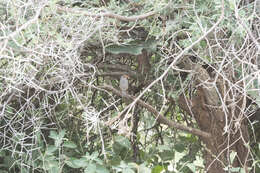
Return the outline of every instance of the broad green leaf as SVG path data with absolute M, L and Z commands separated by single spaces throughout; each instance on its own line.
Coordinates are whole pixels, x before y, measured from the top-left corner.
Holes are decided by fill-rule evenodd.
M 73 149 L 77 147 L 77 146 L 74 142 L 70 141 L 65 141 L 63 145 L 64 147 Z
M 56 131 L 51 131 L 49 137 L 55 140 L 55 145 L 56 147 L 60 146 L 63 141 L 63 139 L 65 135 L 65 130 L 61 130 L 58 135 Z
M 119 136 L 115 137 L 115 143 L 118 143 L 116 144 L 123 148 L 130 148 L 131 147 L 131 143 L 130 143 L 129 139 L 123 136 Z
M 97 168 L 96 164 L 91 163 L 89 164 L 88 164 L 86 168 L 84 170 L 85 173 L 96 173 L 97 172 Z
M 79 159 L 73 158 L 73 157 L 68 160 L 64 162 L 69 166 L 73 168 L 84 168 L 88 166 L 89 166 L 89 164 L 87 160 L 83 158 Z
M 127 168 L 123 170 L 122 173 L 135 173 L 135 171 L 130 168 Z
M 161 173 L 164 169 L 164 167 L 160 165 L 155 166 L 152 170 L 152 173 Z
M 65 132 L 64 128 L 63 130 L 61 130 L 59 134 L 59 138 L 63 138 L 64 137 L 66 132 Z
M 174 156 L 175 160 L 175 163 L 178 163 L 180 160 L 181 159 L 187 154 L 183 153 L 180 153 L 176 151 L 175 152 L 175 158 Z
M 54 153 L 52 152 L 55 152 L 58 148 L 56 146 L 50 145 L 48 147 L 47 145 L 47 150 L 45 152 L 46 155 L 50 155 Z
M 50 133 L 49 137 L 53 139 L 56 139 L 57 137 L 58 136 L 56 131 L 50 131 Z
M 87 151 L 84 157 L 83 158 L 89 161 L 94 161 L 99 164 L 103 164 L 103 161 L 102 160 L 98 158 L 99 154 L 97 151 L 94 152 L 90 155 Z
M 98 165 L 97 169 L 96 167 L 96 172 L 99 173 L 109 173 L 109 172 L 104 166 L 100 165 Z
M 174 152 L 169 150 L 165 150 L 165 151 L 159 153 L 160 158 L 164 161 L 172 160 L 174 157 Z
M 169 146 L 167 145 L 158 145 L 157 149 L 160 151 L 171 150 Z
M 149 40 L 145 42 L 139 42 L 135 41 L 128 44 L 130 45 L 111 45 L 107 47 L 106 46 L 106 51 L 107 51 L 113 54 L 118 54 L 125 53 L 133 55 L 138 55 L 142 54 L 142 50 L 145 49 L 149 51 L 154 51 L 156 50 L 157 42 L 154 40 Z
M 43 169 L 46 170 L 57 170 L 59 167 L 59 163 L 57 161 L 53 160 L 48 160 L 50 161 L 45 161 L 43 165 Z
M 174 149 L 179 152 L 183 152 L 186 148 L 184 144 L 180 143 L 178 143 L 174 145 Z

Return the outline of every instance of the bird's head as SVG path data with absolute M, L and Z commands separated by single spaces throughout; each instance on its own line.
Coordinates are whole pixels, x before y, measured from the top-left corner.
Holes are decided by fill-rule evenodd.
M 123 75 L 124 78 L 129 79 L 129 76 L 126 74 Z

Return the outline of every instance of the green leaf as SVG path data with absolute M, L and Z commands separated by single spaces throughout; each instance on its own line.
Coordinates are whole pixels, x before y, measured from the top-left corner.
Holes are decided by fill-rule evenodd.
M 176 151 L 175 154 L 175 163 L 178 163 L 180 160 L 181 159 L 187 154 L 183 153 L 180 153 Z
M 170 145 L 158 145 L 157 149 L 160 151 L 171 150 L 169 146 Z
M 104 166 L 100 165 L 98 165 L 97 169 L 96 167 L 96 172 L 99 173 L 109 173 L 109 172 Z
M 152 170 L 152 173 L 161 173 L 164 169 L 164 167 L 160 165 L 155 166 Z
M 135 171 L 130 168 L 127 168 L 123 170 L 122 173 L 135 173 Z
M 122 158 L 120 159 L 126 159 L 126 157 L 128 157 L 130 153 L 129 153 L 131 149 L 131 144 L 129 140 L 123 136 L 118 136 L 116 137 L 115 138 L 115 139 L 112 145 L 113 151 L 118 155 Z
M 200 44 L 201 48 L 206 48 L 207 46 L 207 42 L 205 40 L 201 40 L 203 41 L 200 41 Z
M 127 45 L 111 45 L 107 47 L 106 46 L 106 51 L 113 54 L 118 54 L 125 53 L 133 55 L 138 55 L 142 54 L 142 50 L 145 49 L 148 51 L 152 51 L 150 52 L 156 51 L 157 43 L 155 40 L 148 40 L 144 42 L 136 41 L 132 42 Z
M 172 159 L 174 156 L 174 152 L 172 151 L 167 150 L 163 152 L 160 152 L 159 154 L 160 158 L 164 161 L 171 160 L 172 160 Z
M 49 161 L 45 161 L 42 168 L 45 170 L 49 170 L 51 171 L 49 172 L 54 172 L 50 170 L 57 170 L 59 169 L 59 163 L 55 160 L 47 160 Z
M 89 162 L 94 161 L 99 164 L 103 164 L 103 161 L 102 160 L 98 158 L 99 154 L 97 151 L 94 152 L 90 155 L 87 151 L 84 157 L 84 159 L 88 160 Z
M 108 47 L 107 46 L 106 51 L 108 51 L 110 53 L 114 54 L 118 54 L 125 53 L 133 55 L 138 55 L 142 53 L 142 49 L 144 48 L 133 45 L 130 45 L 126 46 L 120 45 L 116 46 L 118 45 L 113 45 Z
M 56 146 L 50 145 L 48 147 L 47 145 L 47 150 L 45 152 L 46 155 L 52 155 L 54 151 L 55 152 L 58 148 Z
M 84 170 L 84 173 L 96 173 L 97 168 L 96 164 L 91 163 L 89 164 L 88 165 Z
M 63 141 L 65 134 L 66 133 L 65 130 L 61 130 L 58 135 L 56 131 L 51 131 L 49 137 L 55 140 L 55 146 L 58 147 L 60 146 Z
M 174 145 L 174 149 L 179 152 L 183 152 L 186 148 L 184 144 L 180 143 L 178 143 Z
M 73 149 L 76 148 L 77 148 L 77 146 L 74 142 L 70 141 L 65 141 L 63 145 L 64 147 Z
M 130 148 L 131 147 L 131 143 L 130 143 L 129 139 L 123 136 L 116 136 L 115 139 L 115 143 L 118 143 L 116 144 L 122 148 Z
M 64 137 L 66 132 L 65 131 L 64 129 L 60 131 L 59 136 L 61 138 L 63 138 Z
M 89 166 L 88 160 L 84 158 L 79 159 L 71 157 L 69 160 L 65 161 L 66 164 L 72 168 L 84 168 L 88 166 Z
M 50 133 L 49 137 L 53 139 L 56 139 L 57 137 L 58 136 L 56 131 L 50 131 Z

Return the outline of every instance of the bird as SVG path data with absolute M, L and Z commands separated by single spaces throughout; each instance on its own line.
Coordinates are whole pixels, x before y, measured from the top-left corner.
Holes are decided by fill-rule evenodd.
M 119 87 L 120 87 L 123 97 L 124 96 L 127 94 L 128 86 L 129 86 L 128 82 L 129 76 L 125 74 L 121 76 L 120 81 Z

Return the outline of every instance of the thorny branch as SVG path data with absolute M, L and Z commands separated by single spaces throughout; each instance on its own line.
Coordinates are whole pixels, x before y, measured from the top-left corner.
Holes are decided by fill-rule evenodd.
M 193 128 L 189 127 L 186 126 L 172 121 L 163 116 L 164 115 L 159 114 L 159 112 L 150 105 L 144 102 L 140 99 L 136 103 L 143 107 L 147 109 L 148 111 L 152 113 L 158 122 L 166 125 L 170 127 L 170 128 L 174 128 L 188 132 L 193 134 L 199 136 L 206 138 L 210 138 L 211 136 L 211 135 L 198 129 Z M 106 86 L 102 86 L 98 87 L 110 91 L 117 95 L 122 97 L 123 95 L 119 91 L 115 89 L 111 86 L 105 85 Z M 127 99 L 134 100 L 135 100 L 135 97 L 128 95 L 126 95 Z M 108 123 L 111 124 L 111 123 L 112 122 Z

